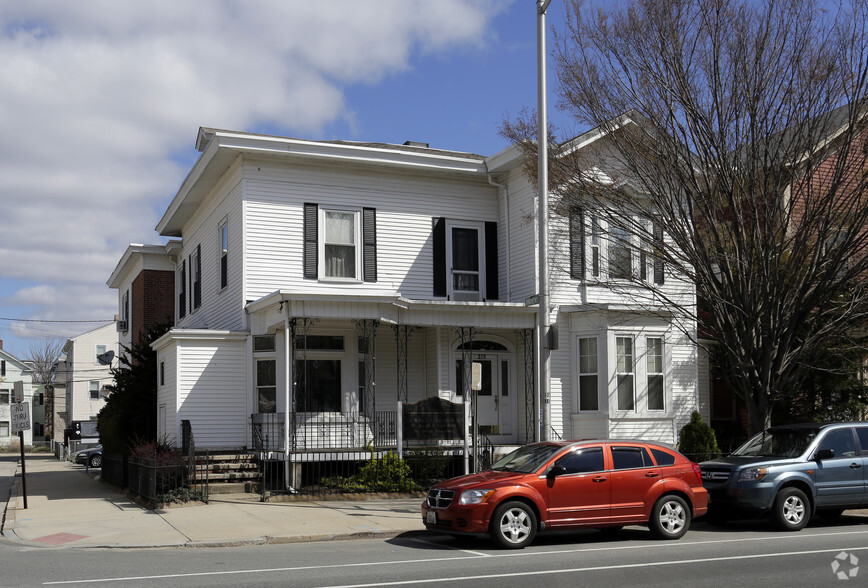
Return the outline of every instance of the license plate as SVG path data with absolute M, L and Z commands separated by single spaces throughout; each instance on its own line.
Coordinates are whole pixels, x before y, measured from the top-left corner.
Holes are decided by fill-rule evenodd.
M 428 511 L 426 514 L 426 523 L 432 524 L 436 524 L 437 523 L 437 519 L 436 512 L 432 511 Z

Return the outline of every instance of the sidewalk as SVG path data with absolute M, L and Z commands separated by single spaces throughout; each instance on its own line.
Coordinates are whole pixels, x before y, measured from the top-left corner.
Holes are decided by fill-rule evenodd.
M 49 456 L 34 455 L 25 457 L 27 500 L 28 509 L 24 509 L 19 462 L 2 529 L 3 538 L 32 546 L 69 547 L 106 547 L 225 546 L 377 537 L 389 538 L 408 532 L 424 531 L 420 511 L 421 498 L 290 502 L 260 502 L 251 500 L 247 495 L 212 495 L 210 504 L 147 510 L 110 485 L 98 481 L 98 469 L 85 473 L 84 468 Z

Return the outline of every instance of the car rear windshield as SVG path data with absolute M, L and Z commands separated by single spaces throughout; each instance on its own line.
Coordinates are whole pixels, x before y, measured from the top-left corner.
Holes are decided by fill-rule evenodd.
M 522 473 L 530 473 L 535 471 L 547 462 L 553 454 L 562 449 L 562 446 L 550 444 L 533 444 L 524 446 L 516 450 L 494 463 L 491 467 L 492 470 L 510 471 L 514 471 Z
M 796 457 L 802 454 L 819 432 L 819 429 L 811 428 L 795 428 L 791 429 L 783 428 L 767 429 L 753 437 L 733 452 L 733 456 L 760 457 Z

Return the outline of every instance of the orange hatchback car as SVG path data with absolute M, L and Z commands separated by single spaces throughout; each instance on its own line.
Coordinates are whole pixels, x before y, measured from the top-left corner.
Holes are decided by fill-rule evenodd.
M 422 517 L 427 529 L 458 535 L 489 535 L 504 548 L 522 548 L 531 543 L 538 531 L 549 529 L 594 528 L 617 528 L 633 524 L 647 524 L 655 536 L 664 539 L 678 539 L 686 533 L 693 518 L 707 513 L 708 495 L 702 485 L 699 467 L 670 447 L 652 442 L 623 440 L 544 442 L 523 446 L 494 463 L 490 469 L 444 481 L 432 487 L 422 505 Z

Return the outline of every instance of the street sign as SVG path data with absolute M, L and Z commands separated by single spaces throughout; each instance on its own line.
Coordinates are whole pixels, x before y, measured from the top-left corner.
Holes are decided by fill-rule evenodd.
M 478 391 L 482 389 L 482 364 L 478 362 L 472 362 L 471 386 L 471 390 Z
M 534 306 L 539 304 L 540 297 L 539 294 L 536 294 L 525 298 L 524 303 L 525 306 Z
M 11 406 L 11 422 L 13 435 L 25 430 L 29 430 L 31 427 L 29 409 L 29 403 L 16 403 Z
M 24 400 L 24 381 L 15 381 L 13 384 L 13 402 L 18 403 L 22 403 Z

